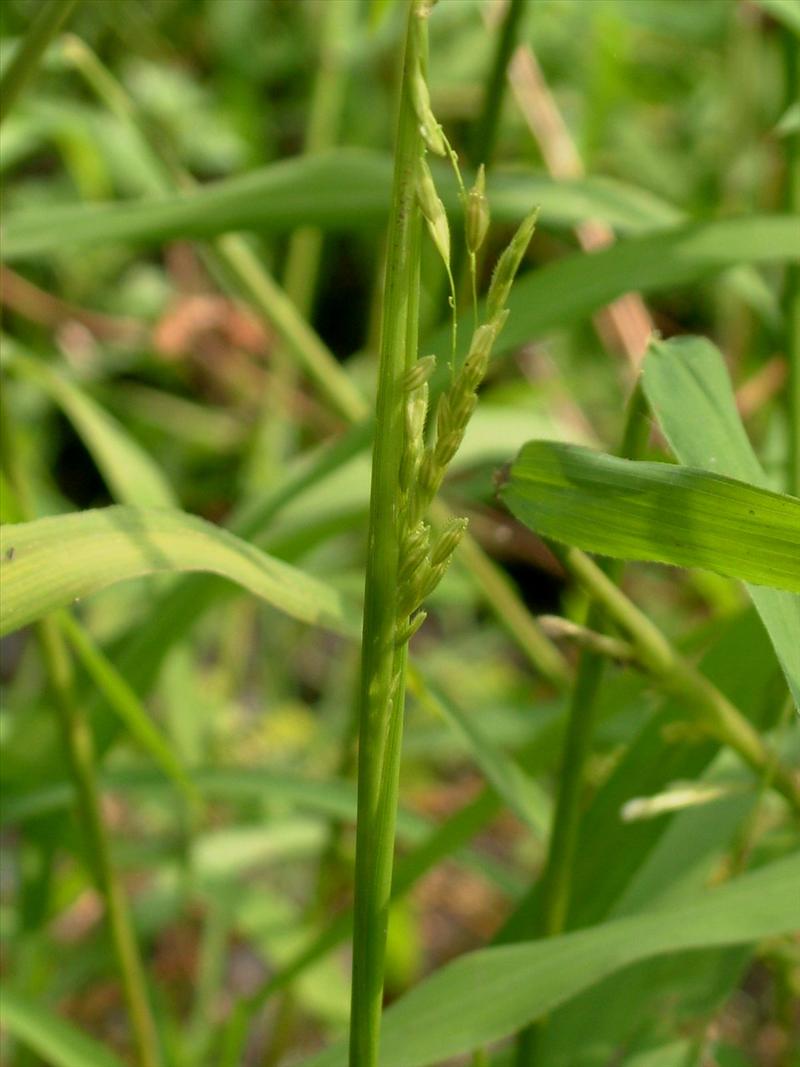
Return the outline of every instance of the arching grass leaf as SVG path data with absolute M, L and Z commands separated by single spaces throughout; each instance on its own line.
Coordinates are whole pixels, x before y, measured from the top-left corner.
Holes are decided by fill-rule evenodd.
M 234 581 L 282 611 L 298 619 L 350 635 L 357 630 L 357 613 L 337 591 L 287 564 L 274 559 L 226 531 L 203 520 L 179 511 L 111 507 L 2 527 L 0 534 L 0 564 L 3 588 L 0 633 L 10 632 L 70 603 L 123 580 L 159 572 L 202 571 L 215 573 Z
M 800 920 L 797 886 L 800 875 L 800 854 L 793 854 L 710 892 L 694 902 L 669 909 L 654 910 L 549 939 L 490 948 L 468 953 L 435 973 L 392 1006 L 384 1015 L 380 1067 L 422 1067 L 475 1049 L 502 1038 L 537 1019 L 614 972 L 634 962 L 684 950 L 743 944 L 793 931 Z M 338 1045 L 304 1062 L 305 1067 L 344 1067 L 347 1061 L 346 1047 Z

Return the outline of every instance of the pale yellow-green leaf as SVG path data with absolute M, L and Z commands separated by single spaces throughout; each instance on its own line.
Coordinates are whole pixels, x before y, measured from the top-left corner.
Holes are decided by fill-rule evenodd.
M 288 615 L 339 632 L 351 634 L 357 631 L 357 612 L 338 591 L 293 567 L 271 557 L 233 535 L 201 519 L 176 510 L 131 508 L 120 506 L 40 519 L 32 522 L 5 526 L 0 531 L 0 570 L 3 592 L 0 614 L 0 633 L 7 633 L 33 621 L 54 610 L 124 580 L 160 572 L 201 571 L 216 573 L 237 583 Z

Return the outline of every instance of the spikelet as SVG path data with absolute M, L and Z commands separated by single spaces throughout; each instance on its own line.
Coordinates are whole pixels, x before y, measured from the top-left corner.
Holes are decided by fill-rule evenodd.
M 405 415 L 406 442 L 413 444 L 419 444 L 421 448 L 428 405 L 428 389 L 427 382 L 416 388 L 406 402 Z
M 450 266 L 450 235 L 447 217 L 443 204 L 437 193 L 430 170 L 426 162 L 422 159 L 419 163 L 417 182 L 417 194 L 422 212 L 427 224 L 430 235 L 446 267 Z
M 441 127 L 436 120 L 432 110 L 427 82 L 421 69 L 417 68 L 411 77 L 409 84 L 412 102 L 422 138 L 429 150 L 442 157 L 446 155 L 446 145 Z
M 504 309 L 516 274 L 534 231 L 538 214 L 538 207 L 524 219 L 497 263 L 492 278 L 486 304 L 488 317 L 491 321 Z
M 415 613 L 408 623 L 400 627 L 397 632 L 395 638 L 395 646 L 400 648 L 409 642 L 410 640 L 419 629 L 427 618 L 427 614 L 423 609 Z
M 430 529 L 424 521 L 420 521 L 406 536 L 401 546 L 402 560 L 398 577 L 399 585 L 405 585 L 412 581 L 417 570 L 423 563 L 428 553 L 430 541 Z
M 468 251 L 474 255 L 483 244 L 490 224 L 490 213 L 488 200 L 485 194 L 485 169 L 482 163 L 478 170 L 475 182 L 467 194 L 465 206 L 465 238 Z
M 433 354 L 420 358 L 415 361 L 413 365 L 406 373 L 403 378 L 402 387 L 406 392 L 411 392 L 428 381 L 435 370 L 436 362 L 436 358 Z
M 418 476 L 412 503 L 412 512 L 416 517 L 424 514 L 440 486 L 445 472 L 437 462 L 433 449 L 429 447 L 423 453 L 418 469 Z
M 404 411 L 405 424 L 404 447 L 400 462 L 399 477 L 401 488 L 406 494 L 412 489 L 416 476 L 424 445 L 424 431 L 428 406 L 428 385 L 425 379 L 429 368 L 433 369 L 430 363 L 421 368 L 413 380 L 422 379 L 420 384 L 413 387 L 408 393 Z M 407 381 L 412 376 L 410 371 L 405 380 Z M 418 369 L 416 365 L 411 371 Z
M 474 393 L 481 385 L 488 369 L 492 349 L 495 341 L 506 321 L 509 314 L 505 311 L 500 314 L 490 323 L 479 326 L 474 333 L 467 356 L 457 378 L 458 387 L 460 391 Z
M 468 520 L 464 518 L 455 518 L 449 522 L 439 534 L 431 550 L 430 559 L 433 567 L 437 567 L 444 563 L 449 563 L 468 526 Z

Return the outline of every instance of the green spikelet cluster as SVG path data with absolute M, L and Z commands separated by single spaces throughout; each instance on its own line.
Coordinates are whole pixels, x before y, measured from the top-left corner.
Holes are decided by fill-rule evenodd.
M 487 303 L 487 320 L 475 329 L 466 358 L 454 376 L 448 389 L 440 395 L 433 416 L 429 410 L 428 382 L 435 368 L 435 357 L 427 356 L 419 360 L 405 376 L 405 444 L 400 470 L 401 506 L 399 518 L 400 564 L 397 603 L 396 644 L 408 642 L 426 618 L 420 604 L 435 590 L 444 575 L 468 525 L 466 518 L 453 519 L 434 537 L 425 516 L 463 439 L 469 421 L 477 403 L 477 394 L 487 372 L 493 347 L 509 313 L 503 306 L 533 231 L 536 217 L 534 213 L 525 219 L 500 259 L 494 274 Z M 427 197 L 429 205 L 440 204 L 426 166 Z M 432 223 L 423 205 L 423 213 L 432 229 Z M 474 221 L 467 218 L 466 225 L 474 227 Z
M 402 381 L 404 412 L 404 445 L 399 467 L 398 548 L 399 569 L 396 602 L 395 646 L 404 646 L 426 618 L 421 606 L 441 580 L 467 527 L 467 519 L 454 519 L 435 536 L 426 520 L 427 512 L 462 441 L 477 400 L 477 394 L 488 368 L 492 348 L 508 316 L 505 306 L 513 279 L 532 235 L 536 217 L 534 212 L 524 221 L 497 263 L 488 296 L 485 322 L 476 326 L 465 361 L 452 375 L 450 386 L 439 398 L 433 415 L 429 410 L 429 380 L 435 369 L 435 356 L 422 357 L 406 373 Z M 465 190 L 456 156 L 432 110 L 424 66 L 425 48 L 416 49 L 418 60 L 410 74 L 409 89 L 414 113 L 425 150 L 450 160 L 459 186 L 464 210 L 464 237 L 469 257 L 474 306 L 476 301 L 476 254 L 484 242 L 490 222 L 484 167 L 480 167 L 471 190 Z M 423 152 L 415 165 L 416 200 L 430 236 L 449 279 L 453 316 L 451 363 L 456 349 L 455 287 L 451 264 L 451 238 L 448 217 Z M 428 0 L 418 0 L 412 32 L 419 34 L 432 3 Z

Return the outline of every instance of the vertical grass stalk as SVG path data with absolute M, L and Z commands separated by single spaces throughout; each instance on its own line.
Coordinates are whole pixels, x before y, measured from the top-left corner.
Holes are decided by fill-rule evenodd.
M 49 0 L 39 11 L 24 39 L 0 79 L 0 123 L 2 123 L 25 85 L 34 74 L 47 47 L 59 31 L 79 0 Z
M 535 936 L 550 937 L 560 934 L 566 926 L 571 895 L 573 872 L 580 822 L 580 810 L 585 781 L 586 762 L 591 752 L 597 700 L 605 669 L 605 656 L 586 648 L 581 654 L 570 702 L 553 823 L 542 878 L 541 908 Z M 638 384 L 630 398 L 620 454 L 627 458 L 640 457 L 646 446 L 650 428 L 646 415 L 646 403 L 641 388 Z M 516 1052 L 516 1067 L 533 1067 L 537 1057 L 536 1050 L 543 1023 L 534 1023 L 519 1034 Z M 604 620 L 597 604 L 590 607 L 587 624 L 592 631 L 603 631 Z M 609 561 L 606 568 L 611 581 L 619 582 L 624 565 L 619 561 Z
M 147 993 L 144 971 L 125 893 L 114 866 L 109 839 L 103 819 L 91 728 L 75 690 L 73 663 L 56 617 L 43 618 L 36 626 L 36 632 L 59 726 L 61 730 L 77 797 L 82 831 L 85 836 L 85 852 L 87 866 L 104 902 L 112 946 L 116 958 L 128 1013 L 139 1067 L 160 1067 L 156 1029 Z M 3 462 L 18 513 L 23 521 L 32 520 L 35 514 L 26 478 L 15 462 L 9 413 L 2 407 Z
M 426 148 L 457 163 L 431 110 L 426 80 L 428 0 L 411 0 L 405 49 L 385 284 L 372 478 L 359 715 L 359 778 L 350 1067 L 373 1067 L 377 1065 L 386 933 L 390 895 L 408 641 L 427 617 L 421 606 L 440 581 L 466 531 L 466 519 L 450 519 L 433 539 L 426 519 L 449 466 L 462 441 L 490 360 L 492 347 L 507 318 L 506 305 L 514 279 L 533 233 L 537 211 L 525 218 L 496 264 L 486 302 L 486 321 L 475 329 L 465 361 L 457 368 L 452 365 L 450 387 L 439 396 L 434 415 L 428 421 L 428 380 L 436 367 L 433 355 L 417 360 L 422 220 L 450 275 L 449 223 L 424 159 Z
M 488 170 L 491 164 L 500 127 L 500 120 L 509 62 L 520 35 L 520 30 L 526 6 L 527 0 L 509 0 L 508 5 L 499 34 L 487 82 L 480 116 L 474 132 L 470 161 L 476 168 L 481 161 Z
M 347 85 L 347 50 L 350 36 L 361 13 L 357 3 L 329 3 L 323 5 L 319 20 L 319 38 L 317 66 L 309 107 L 303 150 L 306 157 L 334 147 L 339 133 Z M 280 350 L 274 354 L 274 374 L 268 388 L 254 437 L 255 456 L 266 455 L 268 469 L 279 469 L 296 429 L 292 425 L 290 398 L 298 379 L 298 362 L 289 350 Z M 317 286 L 324 234 L 320 227 L 302 226 L 294 230 L 288 244 L 283 273 L 283 288 L 301 316 L 310 322 Z
M 205 250 L 206 260 L 217 275 L 222 274 L 232 289 L 250 301 L 333 408 L 349 422 L 355 422 L 367 416 L 367 404 L 334 356 L 298 311 L 292 299 L 265 269 L 247 241 L 239 235 L 229 233 L 212 241 Z M 192 188 L 197 184 L 192 176 L 169 159 L 165 159 L 162 147 L 155 142 L 146 123 L 122 85 L 83 41 L 70 37 L 63 53 L 95 93 L 136 138 L 148 168 L 149 179 L 157 192 L 166 194 L 176 189 Z
M 786 337 L 786 353 L 789 364 L 789 440 L 787 488 L 790 493 L 800 497 L 800 264 L 794 262 L 787 266 L 785 291 Z M 786 210 L 800 219 L 800 131 L 795 127 L 785 134 L 786 181 Z M 783 28 L 785 56 L 786 86 L 786 101 L 787 109 L 800 107 L 800 44 L 795 33 L 790 28 Z
M 418 72 L 426 39 L 425 11 L 418 0 L 410 0 L 400 99 L 382 317 L 375 442 L 372 471 L 359 708 L 358 803 L 350 1051 L 350 1067 L 374 1067 L 377 1063 L 392 866 L 404 698 L 405 646 L 396 647 L 398 567 L 399 563 L 398 517 L 400 467 L 404 452 L 406 391 L 402 380 L 416 357 L 416 320 L 418 308 L 420 213 L 416 195 L 417 172 L 425 148 L 411 97 L 411 82 Z
M 90 727 L 74 691 L 74 672 L 64 639 L 54 619 L 46 618 L 37 625 L 36 630 L 69 760 L 71 774 L 75 785 L 82 827 L 86 840 L 87 861 L 104 902 L 109 930 L 129 1017 L 138 1063 L 142 1067 L 160 1067 L 156 1029 L 149 1002 L 143 966 L 125 893 L 114 866 L 109 838 L 104 824 Z

